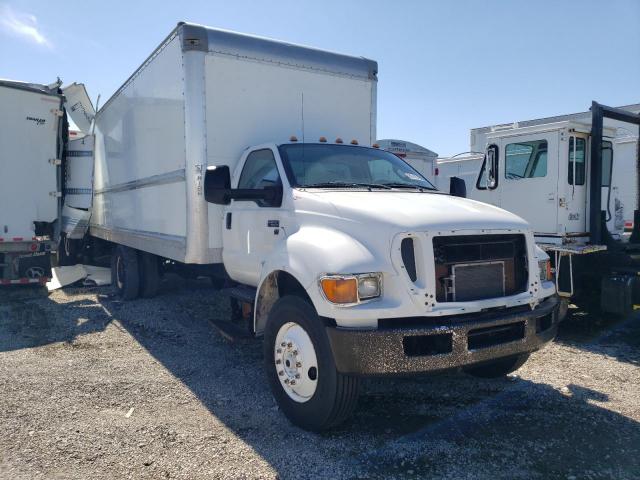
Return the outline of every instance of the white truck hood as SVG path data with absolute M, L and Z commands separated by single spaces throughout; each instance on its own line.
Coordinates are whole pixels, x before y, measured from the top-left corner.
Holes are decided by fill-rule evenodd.
M 320 212 L 330 205 L 334 212 L 326 211 L 322 213 L 336 215 L 347 221 L 366 224 L 370 229 L 377 225 L 393 225 L 401 231 L 423 231 L 432 230 L 525 229 L 529 228 L 528 223 L 520 217 L 495 206 L 471 200 L 443 194 L 393 191 L 348 191 L 325 190 L 316 192 L 306 191 L 296 191 L 296 198 L 301 201 L 303 209 Z

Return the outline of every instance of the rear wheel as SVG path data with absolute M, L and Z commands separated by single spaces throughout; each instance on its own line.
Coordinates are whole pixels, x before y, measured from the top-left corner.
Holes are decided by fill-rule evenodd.
M 67 266 L 76 265 L 78 258 L 77 245 L 77 241 L 69 239 L 65 233 L 61 233 L 60 238 L 58 245 L 57 256 L 57 260 L 58 266 Z
M 118 296 L 124 300 L 131 300 L 137 298 L 139 294 L 139 271 L 138 256 L 135 250 L 118 244 L 113 251 L 111 261 L 111 268 L 112 284 L 115 288 Z
M 503 358 L 484 364 L 477 366 L 466 368 L 465 372 L 473 376 L 483 378 L 500 378 L 519 369 L 527 360 L 529 357 L 529 353 Z
M 339 373 L 336 368 L 326 332 L 313 307 L 300 297 L 286 296 L 277 301 L 270 312 L 265 331 L 264 346 L 264 359 L 267 378 L 273 394 L 280 408 L 290 421 L 301 428 L 313 431 L 321 431 L 341 423 L 351 415 L 356 405 L 359 389 L 359 379 Z
M 159 258 L 155 255 L 145 252 L 139 252 L 139 257 L 140 287 L 140 296 L 146 298 L 151 298 L 157 295 L 160 283 L 160 279 Z

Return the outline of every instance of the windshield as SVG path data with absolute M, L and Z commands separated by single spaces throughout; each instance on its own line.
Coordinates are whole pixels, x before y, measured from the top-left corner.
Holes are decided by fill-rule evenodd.
M 357 187 L 392 189 L 419 189 L 436 190 L 434 186 L 419 173 L 404 161 L 393 154 L 378 149 L 344 145 L 316 144 L 286 144 L 279 147 L 280 152 L 291 187 L 320 187 L 324 188 Z

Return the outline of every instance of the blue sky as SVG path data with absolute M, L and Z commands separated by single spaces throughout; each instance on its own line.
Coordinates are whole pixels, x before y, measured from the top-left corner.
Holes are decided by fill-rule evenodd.
M 59 75 L 66 83 L 76 81 L 85 83 L 93 100 L 100 93 L 104 102 L 181 19 L 375 59 L 379 62 L 378 109 L 378 138 L 400 138 L 413 141 L 446 156 L 468 150 L 468 128 L 586 110 L 593 99 L 613 106 L 640 102 L 640 0 L 574 1 L 519 0 L 455 1 L 308 1 L 304 0 L 159 2 L 129 0 L 44 2 L 39 0 L 0 2 L 0 77 L 49 84 Z

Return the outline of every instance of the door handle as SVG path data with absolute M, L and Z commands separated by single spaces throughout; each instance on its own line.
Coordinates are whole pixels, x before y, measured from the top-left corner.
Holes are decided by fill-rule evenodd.
M 225 221 L 225 225 L 227 230 L 230 230 L 232 225 L 232 213 L 227 211 Z

